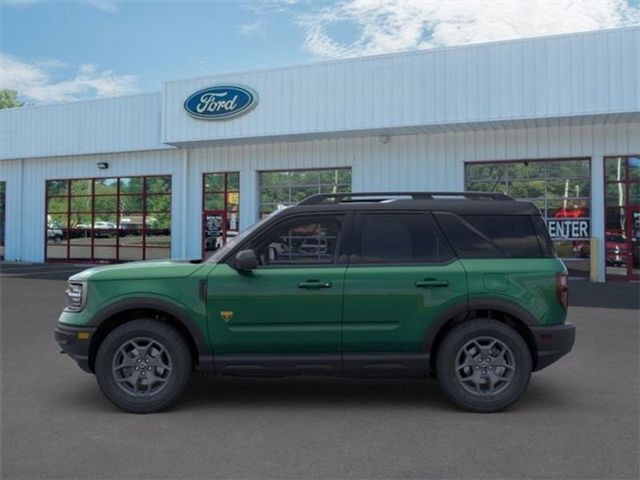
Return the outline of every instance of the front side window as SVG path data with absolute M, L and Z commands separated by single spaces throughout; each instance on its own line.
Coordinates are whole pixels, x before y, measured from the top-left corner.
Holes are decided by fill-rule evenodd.
M 322 218 L 314 219 L 305 218 L 278 226 L 271 230 L 256 251 L 260 264 L 265 266 L 274 265 L 312 265 L 333 263 L 336 256 L 341 229 L 339 220 L 332 218 Z
M 351 168 L 337 168 L 335 169 L 275 171 L 264 171 L 259 173 L 260 203 L 260 212 L 261 218 L 278 209 L 295 204 L 312 195 L 320 193 L 351 193 Z
M 450 248 L 434 223 L 431 215 L 424 213 L 408 214 L 366 214 L 361 217 L 361 254 L 363 263 L 410 263 L 414 264 L 433 263 L 441 263 L 450 260 L 453 256 Z

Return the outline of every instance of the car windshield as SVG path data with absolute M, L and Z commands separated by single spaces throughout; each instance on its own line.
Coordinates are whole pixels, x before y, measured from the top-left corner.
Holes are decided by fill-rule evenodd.
M 266 221 L 276 216 L 285 210 L 288 207 L 284 207 L 271 213 L 241 233 L 234 237 L 228 238 L 226 244 L 217 250 L 205 261 L 208 263 L 218 263 L 234 246 L 238 242 L 242 241 Z

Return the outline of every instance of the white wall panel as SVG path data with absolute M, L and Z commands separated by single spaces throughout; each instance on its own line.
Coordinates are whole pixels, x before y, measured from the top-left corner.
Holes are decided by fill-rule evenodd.
M 403 53 L 252 72 L 218 75 L 194 79 L 168 82 L 164 85 L 164 118 L 162 138 L 165 143 L 184 144 L 189 142 L 300 135 L 384 129 L 407 129 L 414 126 L 445 125 L 450 129 L 456 124 L 513 121 L 536 118 L 544 119 L 639 111 L 640 28 L 631 28 Z M 194 119 L 184 111 L 183 102 L 192 93 L 206 86 L 225 83 L 245 84 L 258 91 L 259 103 L 249 114 L 228 121 L 209 121 Z
M 23 158 L 63 155 L 71 155 L 158 149 L 167 147 L 160 143 L 160 111 L 161 95 L 158 93 L 59 104 L 17 108 L 0 111 L 0 159 Z
M 0 163 L 0 181 L 6 182 L 5 199 L 5 259 L 20 259 L 22 254 L 21 250 L 22 246 L 23 230 L 24 225 L 23 218 L 24 214 L 22 201 L 23 195 L 22 191 L 23 179 L 22 161 L 6 161 Z

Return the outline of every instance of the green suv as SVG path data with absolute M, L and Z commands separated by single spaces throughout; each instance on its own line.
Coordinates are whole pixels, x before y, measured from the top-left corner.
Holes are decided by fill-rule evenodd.
M 398 193 L 319 194 L 268 216 L 203 261 L 151 261 L 88 269 L 68 279 L 67 302 L 54 334 L 61 348 L 86 371 L 94 373 L 105 396 L 119 408 L 136 413 L 158 412 L 172 405 L 184 391 L 193 370 L 223 375 L 272 376 L 297 375 L 328 375 L 362 377 L 436 377 L 447 396 L 461 408 L 478 412 L 496 412 L 514 403 L 525 391 L 532 372 L 544 368 L 572 350 L 576 328 L 566 322 L 568 291 L 565 265 L 557 258 L 540 212 L 533 204 L 514 200 L 502 194 L 402 192 Z

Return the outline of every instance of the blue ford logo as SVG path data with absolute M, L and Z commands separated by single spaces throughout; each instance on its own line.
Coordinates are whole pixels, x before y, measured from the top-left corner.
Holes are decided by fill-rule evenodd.
M 256 92 L 244 86 L 232 85 L 225 85 L 223 86 L 213 86 L 198 91 L 188 97 L 184 104 L 185 110 L 192 116 L 199 119 L 216 120 L 227 119 L 241 115 L 251 110 L 257 103 L 258 98 Z

